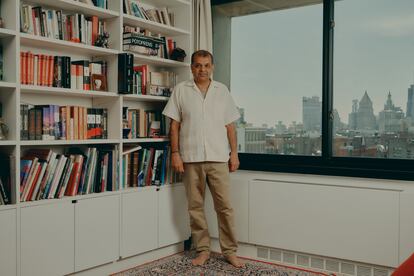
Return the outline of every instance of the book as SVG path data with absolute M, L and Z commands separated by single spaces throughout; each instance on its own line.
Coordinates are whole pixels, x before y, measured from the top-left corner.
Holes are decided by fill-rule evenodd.
M 122 156 L 123 155 L 125 155 L 142 149 L 142 147 L 141 146 L 131 145 L 133 146 L 128 145 L 124 145 L 123 148 Z

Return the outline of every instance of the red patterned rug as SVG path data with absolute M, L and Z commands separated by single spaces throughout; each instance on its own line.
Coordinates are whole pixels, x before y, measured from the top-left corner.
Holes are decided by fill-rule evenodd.
M 195 256 L 195 252 L 185 253 L 183 252 L 148 263 L 117 273 L 110 275 L 113 276 L 157 276 L 166 275 L 171 276 L 175 275 L 186 276 L 194 276 L 198 275 L 209 276 L 222 276 L 226 275 L 237 276 L 241 275 L 245 276 L 258 275 L 298 276 L 331 276 L 335 274 L 329 274 L 297 268 L 291 267 L 243 258 L 245 264 L 245 268 L 239 269 L 235 268 L 227 262 L 221 254 L 212 252 L 210 258 L 206 264 L 202 266 L 192 266 L 191 261 Z

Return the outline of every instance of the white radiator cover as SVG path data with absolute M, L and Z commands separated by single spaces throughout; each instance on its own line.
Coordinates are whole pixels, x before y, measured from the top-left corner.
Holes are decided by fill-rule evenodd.
M 322 256 L 389 267 L 396 267 L 414 251 L 414 182 L 310 175 L 240 171 L 231 175 L 232 183 L 232 200 L 236 215 L 236 230 L 240 235 L 239 240 L 245 243 L 300 252 Z M 209 194 L 206 200 L 206 212 L 212 236 L 217 237 L 217 223 Z
M 395 266 L 398 262 L 398 240 L 399 192 L 359 188 L 326 186 L 320 185 L 252 180 L 249 186 L 249 242 L 277 248 L 284 248 L 300 252 L 307 252 L 324 256 L 331 256 L 333 252 L 336 258 L 345 259 L 389 266 Z

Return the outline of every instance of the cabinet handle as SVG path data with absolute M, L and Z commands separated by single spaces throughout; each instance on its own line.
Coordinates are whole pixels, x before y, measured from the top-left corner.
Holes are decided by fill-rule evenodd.
M 75 203 L 73 204 L 77 203 L 77 200 L 72 200 L 72 203 Z

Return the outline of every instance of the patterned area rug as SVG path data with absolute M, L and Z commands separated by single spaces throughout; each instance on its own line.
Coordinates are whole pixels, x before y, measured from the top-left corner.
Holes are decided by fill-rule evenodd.
M 236 276 L 241 275 L 245 276 L 260 275 L 297 276 L 328 276 L 329 274 L 320 273 L 301 269 L 268 263 L 242 258 L 246 265 L 245 268 L 239 269 L 235 268 L 228 263 L 221 254 L 212 252 L 210 258 L 206 264 L 202 266 L 192 266 L 191 261 L 195 256 L 195 252 L 191 252 L 189 253 L 180 253 L 158 260 L 148 263 L 111 275 L 112 276 L 157 276 L 166 275 L 171 276 L 175 275 L 186 276 L 196 276 L 200 275 L 207 276 L 218 276 L 227 275 Z

